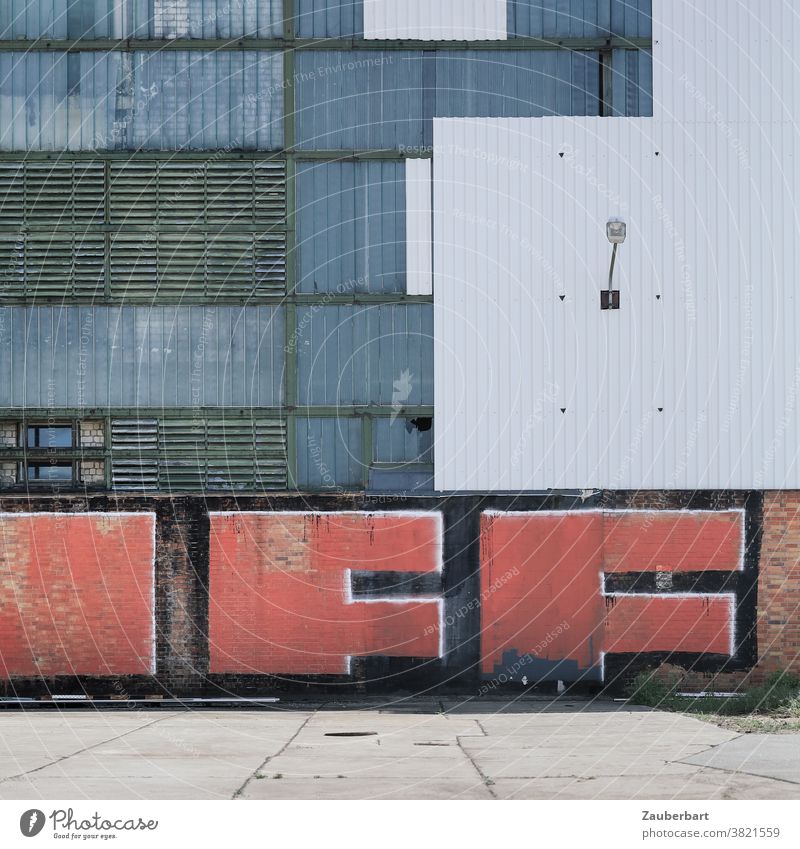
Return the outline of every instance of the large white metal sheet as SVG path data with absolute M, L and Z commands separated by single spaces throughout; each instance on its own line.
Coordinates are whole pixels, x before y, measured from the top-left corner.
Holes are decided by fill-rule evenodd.
M 501 40 L 507 38 L 507 0 L 429 0 L 364 0 L 364 38 L 371 39 L 469 40 Z
M 800 73 L 788 60 L 798 42 L 791 7 L 782 0 L 760 2 L 756 13 L 773 28 L 752 39 L 753 16 L 722 0 L 656 3 L 656 116 L 652 119 L 563 118 L 435 121 L 434 192 L 436 487 L 441 490 L 780 488 L 800 487 L 800 340 L 800 299 L 796 295 L 800 135 L 783 107 L 794 98 Z M 611 251 L 604 225 L 612 215 L 626 219 L 629 235 L 619 254 L 614 288 L 621 289 L 622 310 L 601 312 L 598 293 L 606 286 Z M 698 111 L 698 91 L 721 108 Z M 711 18 L 718 37 L 697 42 Z

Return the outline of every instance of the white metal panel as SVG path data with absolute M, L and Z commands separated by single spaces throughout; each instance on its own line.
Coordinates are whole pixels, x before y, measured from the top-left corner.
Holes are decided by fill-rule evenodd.
M 800 217 L 796 199 L 800 178 L 800 133 L 781 111 L 794 96 L 800 71 L 777 59 L 780 69 L 772 73 L 768 50 L 757 53 L 758 72 L 748 51 L 734 46 L 748 41 L 753 20 L 733 3 L 656 3 L 656 31 L 689 47 L 669 55 L 668 66 L 679 67 L 693 50 L 692 91 L 680 76 L 657 75 L 659 90 L 674 99 L 669 109 L 656 106 L 657 119 L 437 119 L 434 130 L 436 488 L 441 490 L 770 488 L 800 487 L 800 341 L 800 299 L 795 295 Z M 694 89 L 710 92 L 734 109 L 722 80 L 734 80 L 730 90 L 763 71 L 775 91 L 770 112 L 758 84 L 731 121 L 699 116 Z M 611 215 L 626 219 L 629 237 L 620 250 L 614 287 L 621 290 L 622 310 L 601 312 L 598 292 L 606 286 L 611 251 L 604 225 Z M 791 56 L 796 43 L 783 0 L 760 2 L 757 13 L 774 28 L 761 38 Z M 693 36 L 702 36 L 707 16 L 725 36 L 694 46 Z M 684 89 L 688 121 L 679 120 L 678 88 Z M 661 50 L 674 50 L 663 42 L 656 46 L 656 68 L 662 64 Z
M 507 0 L 403 0 L 364 0 L 364 38 L 371 39 L 469 40 L 499 40 L 507 38 Z
M 653 10 L 655 118 L 686 123 L 733 123 L 741 121 L 792 121 L 800 106 L 796 49 L 800 41 L 800 15 L 795 0 L 761 0 L 749 3 L 729 0 L 653 0 Z
M 406 263 L 407 279 L 406 290 L 409 295 L 432 295 L 432 172 L 430 159 L 407 159 L 406 164 Z

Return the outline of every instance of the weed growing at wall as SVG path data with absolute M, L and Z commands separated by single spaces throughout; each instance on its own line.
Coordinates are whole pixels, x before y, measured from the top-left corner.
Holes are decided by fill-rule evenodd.
M 718 696 L 712 695 L 697 697 L 682 695 L 685 677 L 677 672 L 664 675 L 655 670 L 640 673 L 632 682 L 628 691 L 631 702 L 660 709 L 691 713 L 714 714 L 721 716 L 768 715 L 790 718 L 795 717 L 800 718 L 800 678 L 784 671 L 773 673 L 764 684 L 729 696 Z

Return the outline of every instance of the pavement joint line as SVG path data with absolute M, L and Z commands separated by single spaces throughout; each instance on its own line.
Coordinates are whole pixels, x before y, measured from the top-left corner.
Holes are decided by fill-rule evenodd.
M 493 799 L 499 799 L 496 793 L 492 788 L 494 781 L 487 775 L 483 771 L 478 764 L 464 747 L 461 742 L 461 737 L 470 735 L 456 735 L 455 739 L 460 750 L 478 774 L 487 791 Z M 480 728 L 480 724 L 476 718 L 475 722 Z
M 55 765 L 81 754 L 109 743 L 114 742 L 139 731 L 180 714 L 177 713 L 170 713 L 118 735 L 95 743 L 65 755 L 63 755 L 50 762 L 18 774 L 0 778 L 0 784 L 13 780 L 17 780 Z
M 320 705 L 312 711 L 277 752 L 268 756 L 264 760 L 250 775 L 238 789 L 236 790 L 231 798 L 236 799 L 240 798 L 248 786 L 259 772 L 273 759 L 283 754 L 299 735 L 309 722 L 318 714 L 323 705 Z
M 694 764 L 686 761 L 679 760 L 670 762 L 688 766 L 697 767 L 699 771 L 705 769 L 710 769 L 734 775 L 748 776 L 767 780 L 783 782 L 792 786 L 800 786 L 800 781 L 794 781 L 790 779 L 750 772 L 743 770 L 730 769 L 722 767 L 713 766 L 709 764 Z

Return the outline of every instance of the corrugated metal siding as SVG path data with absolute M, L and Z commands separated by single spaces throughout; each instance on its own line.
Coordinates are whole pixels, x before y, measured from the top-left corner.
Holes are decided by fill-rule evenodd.
M 301 37 L 363 37 L 365 32 L 367 38 L 432 38 L 475 39 L 484 38 L 525 37 L 555 38 L 602 37 L 610 34 L 628 37 L 649 37 L 651 33 L 651 14 L 652 0 L 507 0 L 507 4 L 499 0 L 450 0 L 442 5 L 424 0 L 414 0 L 414 5 L 402 4 L 402 10 L 395 0 L 380 0 L 374 10 L 366 9 L 362 0 L 296 0 L 296 18 L 297 34 Z M 481 16 L 488 21 L 480 26 Z M 458 9 L 447 8 L 450 2 Z
M 422 432 L 411 424 L 411 420 L 405 417 L 376 417 L 373 422 L 373 458 L 376 463 L 422 463 L 429 464 L 433 462 L 433 428 Z
M 597 52 L 537 51 L 440 51 L 436 53 L 359 51 L 353 53 L 304 51 L 296 56 L 296 106 L 298 113 L 298 146 L 302 148 L 337 149 L 419 149 L 430 145 L 432 116 L 526 117 L 553 114 L 578 115 L 598 115 L 599 68 Z
M 33 0 L 3 0 L 0 10 L 0 40 L 45 38 L 64 39 L 136 38 L 140 39 L 274 37 L 282 36 L 283 0 L 165 0 Z
M 648 37 L 652 36 L 653 0 L 611 0 L 611 28 L 613 34 L 628 37 Z M 724 15 L 717 19 L 724 20 Z M 675 0 L 667 0 L 668 4 Z M 661 0 L 662 6 L 665 0 Z
M 119 53 L 56 53 L 31 51 L 0 54 L 0 150 L 188 149 L 276 149 L 282 145 L 283 129 L 282 57 L 278 51 L 176 51 Z
M 433 310 L 430 304 L 401 305 L 297 307 L 297 347 L 299 403 L 305 405 L 351 405 L 374 404 L 403 406 L 433 403 Z
M 500 40 L 506 38 L 506 0 L 439 0 L 433 3 L 428 0 L 405 0 L 401 4 L 395 0 L 364 0 L 364 36 L 369 39 L 476 40 Z
M 437 488 L 494 489 L 598 488 L 621 489 L 779 489 L 799 486 L 800 301 L 793 295 L 799 258 L 796 187 L 800 182 L 800 138 L 789 116 L 800 78 L 791 58 L 800 39 L 800 20 L 779 1 L 759 7 L 763 26 L 754 29 L 749 13 L 713 1 L 700 8 L 688 3 L 667 4 L 655 60 L 671 109 L 660 119 L 547 119 L 539 121 L 442 121 L 435 126 L 436 159 L 436 318 Z M 600 311 L 598 291 L 606 286 L 611 250 L 605 236 L 605 221 L 616 214 L 628 222 L 628 239 L 619 251 L 615 283 L 622 293 L 620 311 Z M 453 146 L 492 151 L 496 165 L 453 154 Z M 513 174 L 499 163 L 520 158 L 528 168 Z M 715 24 L 727 10 L 724 39 Z M 770 75 L 752 75 L 752 67 L 771 67 Z
M 508 37 L 524 37 L 557 38 L 604 37 L 610 34 L 632 38 L 651 36 L 651 22 L 652 0 L 508 0 Z
M 796 4 L 782 0 L 764 0 L 757 5 L 705 0 L 700 9 L 686 0 L 657 5 L 658 16 L 654 21 L 654 38 L 658 41 L 654 63 L 655 118 L 717 124 L 735 139 L 736 131 L 731 125 L 741 121 L 795 122 L 800 108 L 800 89 L 795 48 L 800 44 L 800 20 Z
M 136 91 L 152 92 L 142 108 L 135 108 L 133 116 L 133 145 L 149 149 L 209 149 L 226 147 L 264 150 L 281 148 L 283 135 L 283 57 L 278 51 L 236 51 L 202 52 L 163 51 L 155 53 L 133 53 L 133 76 Z
M 363 0 L 295 0 L 295 8 L 296 34 L 302 38 L 324 38 L 363 37 L 364 28 L 363 21 Z
M 615 117 L 646 117 L 653 115 L 653 71 L 652 50 L 614 50 L 612 57 L 612 112 Z
M 90 150 L 98 147 L 98 140 L 114 138 L 114 122 L 117 117 L 113 94 L 122 75 L 122 53 L 82 53 L 73 54 L 31 51 L 0 53 L 0 150 Z M 118 94 L 119 108 L 130 114 L 131 98 L 124 99 Z
M 265 307 L 17 307 L 0 309 L 0 406 L 14 407 L 201 406 L 278 406 L 282 398 L 284 322 L 282 308 Z
M 308 418 L 297 417 L 295 421 L 298 449 L 297 466 L 297 484 L 299 489 L 321 490 L 341 488 L 350 489 L 362 489 L 361 437 L 362 419 L 356 418 L 312 417 Z
M 430 470 L 409 471 L 413 466 L 403 470 L 398 470 L 382 468 L 374 468 L 370 470 L 367 489 L 371 491 L 386 492 L 430 493 L 434 487 L 433 475 Z
M 399 146 L 418 147 L 425 145 L 425 126 L 423 103 L 423 60 L 421 52 L 399 51 L 371 51 L 300 51 L 295 58 L 296 79 L 295 96 L 298 147 L 308 149 L 394 149 Z
M 597 115 L 599 110 L 599 69 L 597 52 L 537 51 L 488 51 L 441 51 L 436 53 L 436 117 L 536 117 L 546 115 Z
M 359 292 L 400 293 L 405 291 L 405 168 L 402 162 L 369 161 L 342 163 L 299 163 L 297 169 L 297 217 L 298 287 L 300 292 Z

